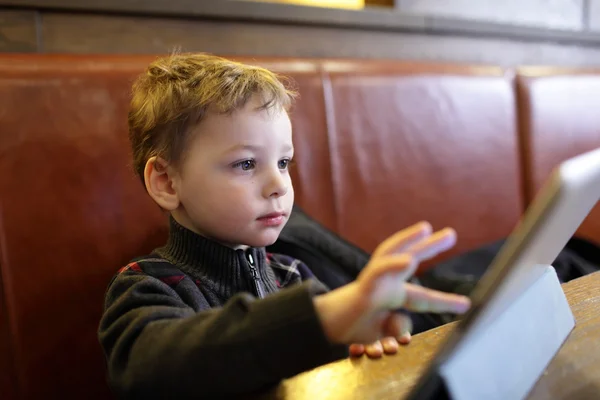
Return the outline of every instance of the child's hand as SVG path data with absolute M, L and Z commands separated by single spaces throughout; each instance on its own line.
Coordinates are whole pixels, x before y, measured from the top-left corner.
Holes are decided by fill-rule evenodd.
M 332 342 L 347 344 L 371 344 L 387 336 L 397 338 L 411 332 L 412 324 L 408 316 L 397 311 L 401 308 L 418 312 L 437 312 L 461 314 L 467 311 L 470 305 L 469 299 L 463 296 L 435 291 L 405 282 L 414 272 L 421 261 L 431 258 L 453 246 L 456 240 L 455 230 L 447 228 L 432 234 L 431 225 L 423 222 L 394 234 L 379 245 L 373 254 L 370 261 L 354 282 L 315 298 L 315 306 L 322 322 L 326 334 Z

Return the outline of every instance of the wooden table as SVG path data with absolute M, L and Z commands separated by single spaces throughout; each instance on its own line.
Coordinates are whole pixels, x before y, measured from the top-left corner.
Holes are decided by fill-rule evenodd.
M 417 379 L 455 324 L 453 323 L 414 336 L 411 344 L 401 348 L 397 354 L 376 360 L 366 358 L 342 360 L 310 371 L 283 382 L 268 398 L 272 399 L 314 400 L 327 399 L 392 399 L 397 400 L 403 398 L 415 384 Z M 600 398 L 600 272 L 571 281 L 562 285 L 576 319 L 576 326 L 530 394 L 530 399 L 567 399 L 571 400 Z

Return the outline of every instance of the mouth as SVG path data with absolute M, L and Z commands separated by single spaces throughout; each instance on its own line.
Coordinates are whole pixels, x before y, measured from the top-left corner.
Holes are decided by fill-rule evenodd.
M 283 212 L 274 212 L 272 213 L 266 214 L 258 218 L 259 219 L 264 219 L 281 217 L 285 216 L 285 213 Z
M 278 226 L 282 224 L 284 222 L 286 214 L 282 212 L 274 212 L 272 213 L 266 214 L 256 219 L 259 221 L 259 222 L 266 226 Z

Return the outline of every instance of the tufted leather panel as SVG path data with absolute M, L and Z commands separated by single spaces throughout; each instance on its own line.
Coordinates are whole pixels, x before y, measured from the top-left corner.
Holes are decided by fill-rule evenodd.
M 331 62 L 324 65 L 331 78 L 328 98 L 332 105 L 335 130 L 330 131 L 332 166 L 339 232 L 370 251 L 383 239 L 394 232 L 420 220 L 429 220 L 436 229 L 451 225 L 458 231 L 458 245 L 446 257 L 503 237 L 509 233 L 520 216 L 521 204 L 516 133 L 515 101 L 512 88 L 512 79 L 497 68 L 475 68 L 425 64 L 364 62 L 360 63 Z
M 11 324 L 9 319 L 9 315 L 6 308 L 9 297 L 7 293 L 5 293 L 3 285 L 0 288 L 0 398 L 5 399 L 11 399 L 16 398 L 16 388 L 17 390 L 16 374 L 14 369 L 13 346 L 12 342 L 13 337 L 10 331 Z M 3 265 L 2 252 L 2 233 L 0 230 L 0 270 Z
M 96 336 L 104 291 L 113 273 L 131 258 L 150 249 L 165 239 L 166 220 L 144 193 L 143 185 L 130 173 L 126 125 L 129 80 L 139 69 L 138 63 L 70 63 L 60 58 L 29 58 L 20 64 L 16 59 L 0 63 L 0 109 L 3 113 L 0 126 L 0 211 L 2 216 L 3 252 L 3 282 L 5 289 L 11 296 L 7 305 L 12 324 L 12 342 L 20 395 L 24 399 L 48 398 L 63 393 L 71 398 L 106 399 L 109 395 L 104 376 L 104 360 Z
M 584 152 L 600 147 L 600 71 L 571 70 L 529 67 L 519 69 L 518 88 L 520 117 L 526 186 L 526 197 L 529 202 L 537 192 L 554 167 L 563 160 Z M 600 205 L 597 205 L 582 224 L 577 234 L 600 243 Z

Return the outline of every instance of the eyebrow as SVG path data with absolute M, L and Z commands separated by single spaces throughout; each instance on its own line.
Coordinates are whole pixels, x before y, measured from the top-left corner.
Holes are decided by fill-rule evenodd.
M 260 150 L 260 147 L 258 146 L 253 145 L 249 144 L 239 144 L 230 148 L 225 152 L 227 153 L 231 153 L 237 151 L 247 150 L 252 151 L 256 151 Z M 293 150 L 293 146 L 287 144 L 283 146 L 282 150 L 285 152 Z

